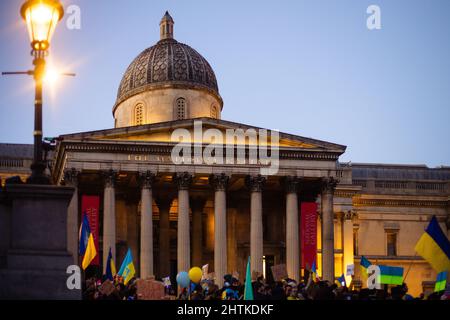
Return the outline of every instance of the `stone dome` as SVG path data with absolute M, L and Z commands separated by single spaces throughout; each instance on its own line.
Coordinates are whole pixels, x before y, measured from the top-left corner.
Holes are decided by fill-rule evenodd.
M 207 60 L 203 57 L 195 50 L 189 46 L 173 39 L 173 21 L 167 11 L 161 22 L 161 40 L 154 45 L 146 49 L 135 58 L 126 71 L 122 79 L 120 84 L 114 109 L 121 103 L 134 95 L 147 91 L 160 88 L 181 88 L 204 89 L 216 96 L 218 100 L 222 101 L 219 92 L 216 78 L 213 70 Z

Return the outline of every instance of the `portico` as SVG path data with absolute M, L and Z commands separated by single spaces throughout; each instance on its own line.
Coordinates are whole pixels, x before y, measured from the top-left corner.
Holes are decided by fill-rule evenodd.
M 322 201 L 324 242 L 322 251 L 324 276 L 332 280 L 334 271 L 333 232 L 333 192 L 336 187 L 336 182 L 342 173 L 336 165 L 336 160 L 346 147 L 316 140 L 281 133 L 279 144 L 280 163 L 277 175 L 260 175 L 261 164 L 208 165 L 204 164 L 174 165 L 170 153 L 173 143 L 153 141 L 157 136 L 160 140 L 162 134 L 169 136 L 174 127 L 189 130 L 195 125 L 193 119 L 168 123 L 152 124 L 124 129 L 120 128 L 62 136 L 57 150 L 53 170 L 56 184 L 70 184 L 72 175 L 77 177 L 77 196 L 84 194 L 98 194 L 103 200 L 100 208 L 103 223 L 100 238 L 104 265 L 111 246 L 114 260 L 120 263 L 127 247 L 131 248 L 140 277 L 156 276 L 161 277 L 208 263 L 219 283 L 225 274 L 235 272 L 243 273 L 248 256 L 252 256 L 252 270 L 255 275 L 267 272 L 263 267 L 263 256 L 272 256 L 274 264 L 286 263 L 289 276 L 297 281 L 300 277 L 300 261 L 301 255 L 299 238 L 300 201 Z M 205 118 L 200 120 L 206 128 L 214 124 L 219 131 L 237 127 L 249 129 L 241 124 Z M 71 212 L 77 211 L 79 220 L 81 212 L 71 204 Z

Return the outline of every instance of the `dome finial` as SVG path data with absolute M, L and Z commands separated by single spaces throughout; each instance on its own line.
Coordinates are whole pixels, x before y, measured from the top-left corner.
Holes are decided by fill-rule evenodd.
M 164 16 L 162 18 L 160 24 L 160 38 L 161 40 L 168 39 L 173 39 L 173 29 L 174 21 L 170 15 L 168 11 L 166 11 Z

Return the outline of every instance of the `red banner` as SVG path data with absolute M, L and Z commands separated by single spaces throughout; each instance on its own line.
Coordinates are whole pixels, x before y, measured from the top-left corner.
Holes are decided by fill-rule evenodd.
M 82 222 L 83 215 L 86 214 L 88 218 L 90 228 L 93 235 L 95 247 L 97 252 L 97 254 L 91 263 L 91 265 L 99 265 L 100 261 L 99 256 L 99 248 L 98 244 L 99 232 L 99 210 L 100 200 L 99 196 L 87 196 L 83 195 L 81 203 L 81 220 Z
M 316 262 L 317 254 L 317 203 L 313 202 L 302 202 L 300 210 L 301 216 L 300 230 L 301 236 L 301 245 L 302 267 L 303 268 L 307 267 L 309 270 L 311 267 L 313 262 L 315 261 L 317 267 L 317 260 Z

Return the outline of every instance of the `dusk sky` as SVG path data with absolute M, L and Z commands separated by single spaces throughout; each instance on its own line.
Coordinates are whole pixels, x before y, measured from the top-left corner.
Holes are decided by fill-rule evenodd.
M 224 105 L 223 119 L 346 145 L 348 149 L 340 161 L 380 163 L 425 164 L 431 167 L 450 164 L 450 1 L 446 0 L 353 0 L 231 1 L 191 0 L 64 0 L 65 6 L 76 5 L 81 8 L 81 30 L 69 30 L 66 25 L 68 14 L 59 24 L 53 39 L 49 60 L 62 71 L 77 73 L 76 77 L 64 77 L 53 87 L 45 86 L 44 113 L 44 136 L 49 136 L 110 128 L 114 126 L 112 111 L 120 81 L 127 67 L 139 53 L 159 40 L 159 21 L 167 9 L 175 20 L 175 39 L 193 47 L 208 60 L 215 71 Z M 0 80 L 0 143 L 32 143 L 34 90 L 32 77 L 27 76 L 2 76 Z M 23 0 L 0 0 L 0 71 L 22 71 L 32 68 L 28 34 L 18 12 Z M 381 30 L 370 30 L 366 27 L 367 7 L 373 3 L 381 8 Z

